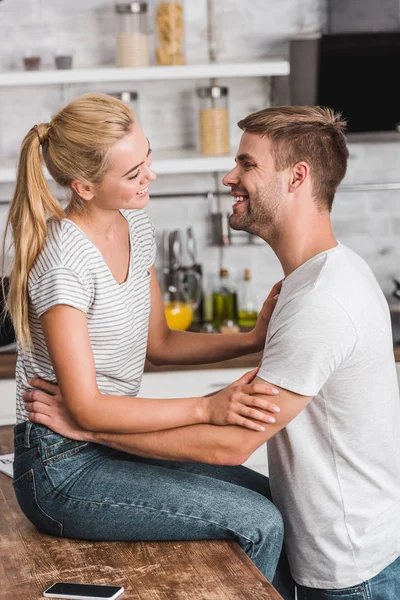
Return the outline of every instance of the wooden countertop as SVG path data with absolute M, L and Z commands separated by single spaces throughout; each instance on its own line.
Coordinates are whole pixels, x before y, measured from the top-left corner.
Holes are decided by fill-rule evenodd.
M 250 369 L 255 368 L 259 364 L 262 357 L 262 352 L 220 362 L 203 365 L 183 365 L 185 366 L 175 365 L 156 367 L 146 360 L 145 367 L 145 372 L 161 372 L 187 370 L 197 370 L 235 368 Z M 16 352 L 0 353 L 0 379 L 13 379 L 15 375 Z M 400 362 L 400 346 L 394 346 L 394 353 L 396 362 Z
M 0 472 L 0 600 L 40 600 L 43 591 L 55 581 L 80 581 L 85 583 L 118 584 L 125 587 L 124 600 L 212 600 L 216 598 L 222 600 L 284 600 L 234 541 L 225 540 L 186 542 L 127 542 L 89 541 L 54 537 L 38 532 L 26 518 L 18 506 L 11 479 Z M 12 441 L 13 427 L 0 427 L 0 453 L 12 453 Z

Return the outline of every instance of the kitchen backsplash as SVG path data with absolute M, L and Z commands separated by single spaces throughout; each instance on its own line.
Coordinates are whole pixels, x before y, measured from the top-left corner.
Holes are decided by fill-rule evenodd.
M 196 144 L 197 105 L 194 91 L 199 81 L 173 82 L 150 82 L 131 85 L 121 84 L 56 85 L 27 88 L 0 88 L 0 165 L 16 157 L 22 137 L 34 123 L 47 120 L 52 113 L 76 95 L 92 90 L 108 92 L 128 90 L 138 90 L 141 123 L 155 151 L 177 147 L 190 147 Z M 71 0 L 67 3 L 58 3 L 47 0 L 20 0 L 1 3 L 0 8 L 0 69 L 20 68 L 24 50 L 40 48 L 43 68 L 52 67 L 54 53 L 58 47 L 66 48 L 74 54 L 74 67 L 98 66 L 115 62 L 116 33 L 113 0 Z M 217 52 L 219 61 L 237 61 L 256 60 L 271 56 L 288 56 L 288 41 L 291 37 L 319 33 L 325 26 L 327 13 L 325 0 L 288 0 L 281 2 L 218 0 L 215 4 Z M 333 212 L 334 229 L 339 239 L 364 257 L 368 261 L 388 298 L 394 287 L 391 277 L 400 275 L 400 190 L 357 190 L 343 187 L 338 193 Z M 247 266 L 251 269 L 256 296 L 260 307 L 269 288 L 283 276 L 277 260 L 266 244 L 234 245 L 223 249 L 208 246 L 208 204 L 204 197 L 194 198 L 176 198 L 150 200 L 148 210 L 160 237 L 164 229 L 185 229 L 190 224 L 196 236 L 199 260 L 203 265 L 206 276 L 217 272 L 220 266 L 230 268 L 237 279 Z M 345 185 L 400 183 L 400 136 L 399 141 L 350 143 L 351 156 Z M 233 152 L 240 137 L 236 122 L 248 113 L 268 105 L 271 101 L 271 81 L 258 78 L 218 80 L 229 88 L 230 131 Z M 185 0 L 185 10 L 187 63 L 207 62 L 206 0 Z M 198 192 L 203 193 L 215 188 L 213 174 L 194 175 L 160 176 L 152 187 L 153 194 Z M 0 200 L 10 200 L 13 189 L 12 184 L 1 184 Z M 3 229 L 8 207 L 0 204 L 0 233 Z M 150 2 L 150 17 L 155 6 Z

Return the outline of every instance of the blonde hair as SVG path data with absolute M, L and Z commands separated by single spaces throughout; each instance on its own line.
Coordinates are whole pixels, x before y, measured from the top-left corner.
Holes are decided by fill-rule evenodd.
M 256 112 L 239 121 L 238 125 L 242 130 L 268 137 L 272 143 L 272 151 L 277 171 L 283 170 L 301 161 L 305 161 L 310 166 L 313 185 L 313 192 L 317 205 L 323 210 L 331 210 L 334 197 L 338 186 L 346 174 L 348 157 L 349 155 L 345 136 L 346 122 L 339 113 L 335 113 L 332 109 L 318 106 L 281 106 L 268 108 Z
M 75 99 L 53 116 L 50 122 L 34 126 L 25 137 L 22 143 L 18 162 L 16 187 L 7 220 L 3 243 L 3 275 L 6 250 L 6 237 L 10 230 L 14 255 L 10 273 L 9 289 L 6 302 L 6 309 L 10 314 L 16 336 L 23 348 L 31 348 L 32 342 L 29 321 L 28 277 L 31 269 L 44 245 L 47 232 L 47 220 L 62 220 L 64 211 L 48 185 L 43 170 L 43 161 L 52 177 L 59 186 L 69 189 L 71 193 L 68 211 L 81 213 L 86 205 L 70 185 L 76 179 L 87 185 L 98 185 L 111 166 L 111 146 L 128 133 L 133 122 L 133 118 L 128 106 L 117 99 L 105 94 L 86 94 Z

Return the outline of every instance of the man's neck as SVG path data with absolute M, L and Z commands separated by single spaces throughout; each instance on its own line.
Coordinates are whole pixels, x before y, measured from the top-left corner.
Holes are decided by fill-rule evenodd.
M 322 252 L 330 249 L 336 247 L 338 243 L 333 233 L 329 216 L 317 215 L 301 225 L 298 221 L 287 225 L 280 230 L 279 237 L 271 245 L 281 264 L 286 277 L 296 269 L 314 256 Z

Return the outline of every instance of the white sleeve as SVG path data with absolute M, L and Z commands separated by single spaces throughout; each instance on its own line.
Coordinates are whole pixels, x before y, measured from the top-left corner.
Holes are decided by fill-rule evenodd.
M 91 292 L 77 273 L 70 269 L 63 266 L 59 266 L 51 269 L 45 273 L 33 283 L 29 285 L 29 298 L 32 305 L 36 311 L 39 317 L 54 306 L 62 304 L 68 305 L 78 309 L 86 313 L 91 303 Z
M 257 376 L 275 385 L 305 396 L 315 396 L 327 381 L 334 371 L 338 369 L 351 354 L 357 341 L 357 333 L 351 318 L 339 302 L 331 295 L 321 292 L 313 292 L 300 298 L 295 298 L 287 303 L 278 313 L 276 317 L 273 315 L 261 366 Z

